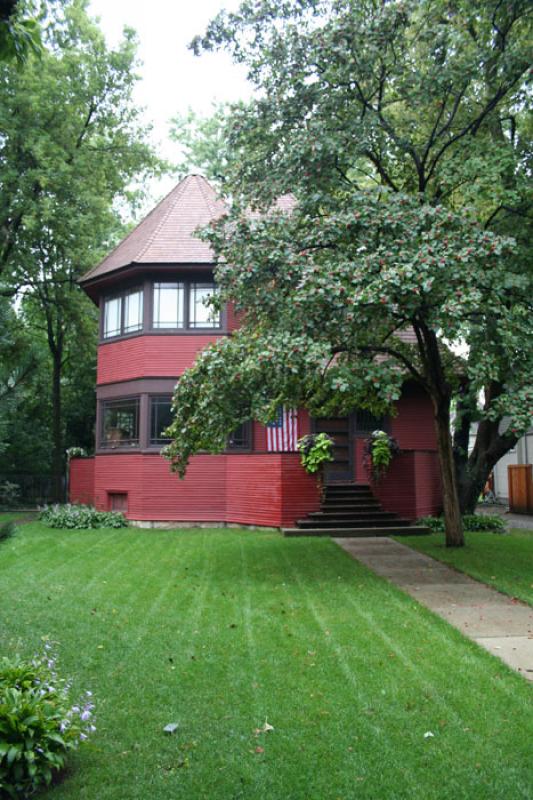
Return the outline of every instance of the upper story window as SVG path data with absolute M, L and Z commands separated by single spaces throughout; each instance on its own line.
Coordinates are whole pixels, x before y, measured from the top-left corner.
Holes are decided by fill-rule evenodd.
M 207 304 L 208 299 L 215 294 L 216 290 L 214 283 L 195 283 L 190 284 L 190 299 L 189 303 L 190 309 L 189 327 L 194 328 L 216 328 L 220 327 L 220 314 Z
M 136 288 L 104 299 L 103 332 L 103 337 L 108 338 L 138 331 L 142 329 L 143 323 L 143 293 L 142 289 Z
M 207 303 L 208 299 L 215 294 L 216 288 L 214 282 L 195 282 L 182 281 L 178 282 L 158 282 L 154 284 L 153 293 L 153 309 L 152 324 L 154 329 L 215 329 L 221 327 L 221 318 L 219 312 L 214 311 Z
M 165 283 L 155 283 L 153 294 L 153 327 L 161 329 L 170 329 L 183 328 L 185 324 L 185 288 L 183 282 L 169 282 Z

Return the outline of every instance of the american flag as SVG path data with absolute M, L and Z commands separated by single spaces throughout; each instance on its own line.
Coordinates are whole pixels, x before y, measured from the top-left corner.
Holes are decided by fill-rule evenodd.
M 297 451 L 298 427 L 298 420 L 297 411 L 293 409 L 287 409 L 283 406 L 278 409 L 277 418 L 272 422 L 267 424 L 267 449 L 269 452 L 282 451 Z

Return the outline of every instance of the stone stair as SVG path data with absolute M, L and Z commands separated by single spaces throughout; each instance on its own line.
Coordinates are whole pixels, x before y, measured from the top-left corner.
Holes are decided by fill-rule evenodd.
M 337 538 L 345 537 L 405 535 L 423 535 L 430 532 L 426 527 L 412 525 L 409 520 L 400 518 L 396 514 L 384 511 L 368 485 L 358 485 L 351 483 L 333 483 L 327 485 L 320 511 L 311 513 L 296 522 L 296 528 L 283 529 L 284 536 L 333 536 Z

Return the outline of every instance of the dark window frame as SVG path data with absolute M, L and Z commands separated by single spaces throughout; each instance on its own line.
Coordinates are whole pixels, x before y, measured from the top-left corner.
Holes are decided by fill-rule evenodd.
M 226 450 L 229 453 L 250 453 L 253 449 L 253 426 L 252 421 L 248 420 L 248 421 L 241 423 L 228 438 L 228 442 Z M 236 443 L 233 437 L 242 427 L 244 436 L 241 441 Z
M 149 333 L 164 334 L 192 335 L 200 333 L 219 332 L 224 332 L 226 325 L 226 316 L 223 309 L 219 313 L 218 325 L 191 325 L 192 313 L 192 289 L 195 284 L 211 284 L 216 291 L 217 285 L 212 277 L 204 278 L 199 275 L 187 275 L 178 277 L 159 278 L 150 281 L 149 292 Z M 155 286 L 165 284 L 182 284 L 184 293 L 183 314 L 184 318 L 182 326 L 172 328 L 166 327 L 159 327 L 155 325 L 154 310 Z
M 123 338 L 127 338 L 141 334 L 144 329 L 145 289 L 143 284 L 136 283 L 136 284 L 108 294 L 103 295 L 101 304 L 100 325 L 100 341 L 107 342 Z M 126 304 L 125 300 L 127 296 L 135 293 L 140 293 L 142 305 L 141 304 L 140 326 L 132 330 L 125 330 L 125 310 Z M 120 329 L 118 333 L 106 336 L 105 331 L 105 321 L 106 303 L 117 299 L 120 300 Z
M 141 446 L 141 432 L 142 426 L 141 421 L 142 410 L 141 395 L 132 395 L 118 398 L 114 398 L 104 399 L 100 401 L 100 418 L 98 434 L 98 449 L 107 452 L 115 450 L 128 451 L 135 450 L 139 450 Z M 106 439 L 106 430 L 105 426 L 106 418 L 106 410 L 110 407 L 128 404 L 126 403 L 133 403 L 136 407 L 136 436 L 131 439 L 118 439 L 114 440 Z
M 160 449 L 171 441 L 170 439 L 164 439 L 160 437 L 153 437 L 153 425 L 152 410 L 154 405 L 162 401 L 166 401 L 172 403 L 173 396 L 168 394 L 150 394 L 148 397 L 148 440 L 147 444 L 148 448 Z

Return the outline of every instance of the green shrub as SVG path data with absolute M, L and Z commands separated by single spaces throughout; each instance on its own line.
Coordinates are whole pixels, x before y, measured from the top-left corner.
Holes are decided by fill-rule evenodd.
M 70 684 L 58 676 L 55 666 L 56 662 L 51 646 L 46 643 L 44 653 L 36 657 L 30 662 L 19 659 L 0 661 L 0 797 L 19 798 L 31 796 L 38 789 L 50 784 L 53 774 L 64 767 L 68 752 L 73 750 L 95 730 L 92 720 L 94 707 L 91 698 L 91 693 L 87 692 L 82 702 L 73 703 L 70 694 Z
M 0 542 L 6 540 L 14 535 L 16 531 L 16 526 L 12 521 L 8 521 L 0 526 Z
M 74 529 L 117 528 L 127 527 L 128 523 L 123 514 L 119 512 L 106 512 L 98 511 L 91 506 L 67 504 L 63 505 L 56 504 L 52 506 L 45 506 L 38 518 L 46 525 L 51 528 Z
M 472 514 L 463 516 L 463 526 L 466 531 L 488 532 L 505 533 L 505 525 L 503 519 L 497 515 L 481 515 Z M 433 532 L 444 532 L 445 528 L 443 516 L 437 517 L 429 517 L 420 518 L 416 523 L 422 525 L 428 528 Z
M 0 506 L 7 508 L 15 507 L 20 502 L 20 486 L 17 484 L 10 481 L 5 481 L 0 484 Z
M 297 446 L 301 456 L 301 461 L 302 465 L 307 472 L 311 474 L 317 473 L 323 466 L 327 462 L 331 462 L 333 459 L 332 451 L 334 443 L 333 439 L 325 433 L 307 435 L 298 440 Z
M 482 531 L 502 533 L 506 530 L 504 521 L 501 516 L 495 515 L 472 514 L 463 516 L 463 521 L 464 529 L 468 531 Z

